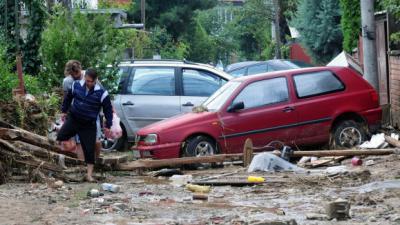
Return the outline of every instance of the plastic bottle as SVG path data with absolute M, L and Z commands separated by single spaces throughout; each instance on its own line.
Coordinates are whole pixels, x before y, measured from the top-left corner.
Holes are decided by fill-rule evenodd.
M 120 190 L 120 186 L 118 185 L 113 184 L 109 183 L 103 183 L 102 185 L 102 189 L 105 191 L 109 191 L 115 193 L 119 192 Z
M 260 183 L 261 183 L 265 181 L 266 180 L 262 177 L 253 176 L 249 176 L 247 180 L 249 181 L 247 182 Z
M 100 193 L 99 190 L 95 189 L 92 189 L 87 192 L 87 196 L 90 197 L 96 198 L 100 196 L 103 196 L 103 193 Z

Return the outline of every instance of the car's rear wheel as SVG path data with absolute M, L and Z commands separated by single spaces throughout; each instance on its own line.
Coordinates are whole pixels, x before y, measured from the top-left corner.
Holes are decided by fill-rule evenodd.
M 361 144 L 365 141 L 367 137 L 367 133 L 362 124 L 356 122 L 352 120 L 344 120 L 346 121 L 342 121 L 338 124 L 337 125 L 333 131 L 333 147 L 336 148 L 342 149 L 343 148 L 351 148 Z
M 217 148 L 214 140 L 210 138 L 205 136 L 200 135 L 192 138 L 188 139 L 184 148 L 183 156 L 186 157 L 197 157 L 208 156 L 212 155 L 217 154 Z M 194 168 L 205 167 L 209 167 L 213 164 L 207 163 L 202 163 L 198 164 L 194 164 L 187 167 L 185 168 L 196 169 Z

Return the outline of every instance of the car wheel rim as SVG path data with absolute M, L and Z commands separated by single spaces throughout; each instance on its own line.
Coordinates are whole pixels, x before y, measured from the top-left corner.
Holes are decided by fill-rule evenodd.
M 212 155 L 214 154 L 214 150 L 213 145 L 206 141 L 203 141 L 198 143 L 195 149 L 195 153 L 196 157 L 199 157 L 208 155 Z
M 346 147 L 352 147 L 361 144 L 362 138 L 361 132 L 357 129 L 353 127 L 347 127 L 341 131 L 339 137 L 340 145 Z
M 105 151 L 110 151 L 114 149 L 117 143 L 118 139 L 109 139 L 107 138 L 102 135 L 102 137 L 100 139 L 102 146 L 102 150 Z

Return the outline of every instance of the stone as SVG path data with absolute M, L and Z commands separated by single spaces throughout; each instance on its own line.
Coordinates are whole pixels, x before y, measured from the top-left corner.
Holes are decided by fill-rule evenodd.
M 373 216 L 372 216 L 368 218 L 368 221 L 371 222 L 375 222 L 378 220 Z
M 124 203 L 114 203 L 112 206 L 113 210 L 118 211 L 127 211 L 129 208 L 130 207 L 126 204 Z
M 390 220 L 393 222 L 400 222 L 400 214 L 396 214 L 392 215 Z
M 328 203 L 325 206 L 326 213 L 329 219 L 331 219 L 335 218 L 340 220 L 349 218 L 350 204 L 347 200 L 339 198 L 339 199 L 336 200 Z

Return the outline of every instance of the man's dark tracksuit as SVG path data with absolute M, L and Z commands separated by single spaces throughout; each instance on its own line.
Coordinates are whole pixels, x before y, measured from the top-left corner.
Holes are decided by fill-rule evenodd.
M 69 112 L 67 119 L 58 133 L 57 138 L 58 141 L 64 141 L 68 140 L 77 134 L 80 139 L 85 158 L 85 162 L 89 164 L 94 164 L 95 160 L 96 125 L 96 120 L 102 107 L 106 120 L 106 127 L 109 128 L 112 126 L 112 107 L 110 98 L 107 91 L 98 84 L 95 85 L 91 90 L 87 91 L 85 81 L 84 79 L 79 81 L 75 81 L 65 97 L 62 106 L 62 112 L 65 113 Z

